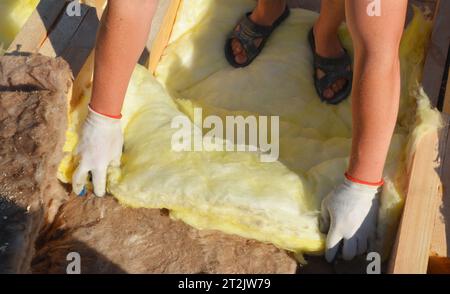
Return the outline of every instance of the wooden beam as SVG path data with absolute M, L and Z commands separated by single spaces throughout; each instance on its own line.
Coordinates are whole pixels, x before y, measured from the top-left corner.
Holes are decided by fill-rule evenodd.
M 433 106 L 437 106 L 438 104 L 439 96 L 446 67 L 445 66 L 447 58 L 448 50 L 450 43 L 450 1 L 446 0 L 437 2 L 436 13 L 434 19 L 434 26 L 429 48 L 424 68 L 423 86 Z
M 107 4 L 107 0 L 84 0 L 84 3 L 89 5 L 93 7 L 96 7 L 97 9 L 98 18 L 101 19 L 103 12 L 105 9 Z
M 63 55 L 66 60 L 72 60 L 72 70 L 76 72 L 72 96 L 70 100 L 72 108 L 78 103 L 79 99 L 92 80 L 94 68 L 95 52 L 93 45 L 96 41 L 96 32 L 99 25 L 98 21 L 101 19 L 105 10 L 107 1 L 105 0 L 96 0 L 91 4 L 95 4 L 98 20 L 91 15 L 88 15 L 86 19 L 80 27 L 79 31 L 71 42 L 73 45 L 68 46 Z M 89 37 L 85 37 L 87 34 Z
M 448 258 L 444 258 L 436 256 L 431 256 L 429 262 L 428 273 L 431 274 L 450 274 L 450 259 Z
M 65 13 L 65 8 L 68 1 L 64 0 L 41 0 L 41 1 L 9 48 L 8 53 L 14 52 L 18 47 L 20 52 L 39 53 L 51 57 L 63 57 L 69 64 L 75 77 L 77 76 L 95 46 L 97 30 L 99 26 L 99 20 L 105 7 L 106 0 L 85 0 L 84 2 L 92 5 L 81 4 L 81 16 L 70 16 Z
M 160 30 L 153 43 L 150 53 L 149 66 L 149 70 L 154 74 L 157 66 L 163 54 L 165 49 L 169 43 L 174 24 L 175 24 L 177 14 L 182 1 L 180 0 L 171 0 L 170 6 L 169 6 L 165 16 Z
M 75 33 L 67 44 L 63 51 L 59 55 L 67 61 L 71 67 L 74 76 L 77 76 L 86 61 L 88 57 L 94 50 L 96 42 L 97 31 L 100 24 L 97 14 L 97 12 L 95 8 L 90 7 Z
M 447 80 L 446 89 L 445 96 L 444 94 L 443 110 L 445 113 L 450 114 L 450 75 Z M 449 17 L 450 19 L 450 16 Z
M 434 223 L 439 201 L 439 196 L 442 192 L 442 185 L 440 180 L 439 141 L 439 136 L 438 132 L 434 132 L 427 135 L 422 139 L 417 148 L 409 175 L 409 181 L 402 218 L 399 227 L 388 270 L 389 273 L 402 274 L 423 274 L 427 272 L 429 253 Z
M 9 48 L 8 52 L 14 52 L 19 47 L 21 52 L 39 53 L 47 56 L 54 57 L 59 56 L 64 58 L 70 66 L 75 79 L 73 85 L 73 93 L 71 103 L 75 104 L 82 93 L 91 81 L 94 65 L 94 50 L 97 30 L 99 26 L 99 21 L 104 11 L 107 0 L 85 0 L 81 7 L 81 16 L 68 16 L 65 12 L 65 8 L 67 4 L 67 0 L 41 0 L 41 1 Z
M 59 17 L 63 12 L 67 2 L 63 0 L 41 0 L 37 7 L 33 12 L 18 34 L 15 39 L 9 47 L 7 51 L 9 53 L 16 51 L 25 52 L 36 53 L 39 49 L 44 41 L 47 37 L 49 32 Z
M 39 51 L 42 54 L 51 57 L 56 57 L 61 55 L 67 47 L 70 42 L 76 33 L 81 24 L 91 8 L 92 7 L 82 4 L 81 7 L 81 16 L 70 16 L 66 13 L 63 14 L 61 18 L 56 25 L 52 30 L 42 45 Z
M 442 107 L 443 111 L 444 128 L 441 134 L 441 143 L 443 147 L 441 158 L 442 162 L 441 177 L 443 184 L 443 191 L 442 195 L 439 199 L 433 230 L 430 248 L 430 255 L 428 267 L 428 273 L 434 274 L 439 273 L 450 273 L 450 179 L 450 116 L 444 113 L 450 114 L 450 80 L 447 80 L 446 93 L 443 102 L 438 99 L 443 85 L 446 68 L 446 61 L 448 57 L 448 49 L 450 45 L 450 20 L 448 16 L 450 13 L 450 1 L 444 1 L 438 0 L 435 13 L 433 34 L 424 70 L 424 87 L 434 105 Z
M 448 125 L 438 133 L 430 134 L 422 140 L 417 148 L 413 164 L 409 173 L 409 185 L 403 215 L 398 229 L 396 242 L 392 250 L 388 273 L 427 273 L 428 265 L 430 258 L 430 249 L 436 238 L 445 238 L 445 234 L 436 232 L 435 227 L 436 218 L 439 217 L 438 208 L 443 198 L 443 186 L 441 180 L 447 143 Z M 448 42 L 448 28 L 443 28 L 448 21 L 443 15 L 448 15 L 450 6 L 444 8 L 441 1 L 437 1 L 433 17 L 433 32 L 424 68 L 423 83 L 433 106 L 438 106 L 438 97 L 444 71 Z M 445 57 L 441 54 L 446 43 Z
M 441 155 L 442 163 L 441 178 L 443 182 L 443 193 L 442 198 L 439 199 L 438 208 L 435 219 L 431 244 L 430 249 L 430 259 L 428 269 L 428 273 L 437 273 L 446 267 L 441 264 L 445 264 L 445 260 L 450 256 L 450 177 L 447 175 L 450 175 L 450 115 L 443 115 L 444 122 L 445 126 L 442 132 L 441 139 L 443 154 Z

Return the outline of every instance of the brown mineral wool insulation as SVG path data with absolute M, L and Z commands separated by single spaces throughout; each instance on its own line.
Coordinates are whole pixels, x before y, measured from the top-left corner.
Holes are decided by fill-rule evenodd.
M 67 98 L 71 85 L 71 72 L 68 65 L 64 60 L 35 55 L 29 56 L 0 56 L 0 247 L 0 273 L 29 273 L 36 237 L 44 224 L 52 222 L 57 210 L 67 195 L 55 177 L 58 165 L 63 155 L 62 149 L 65 140 L 64 129 L 67 124 Z

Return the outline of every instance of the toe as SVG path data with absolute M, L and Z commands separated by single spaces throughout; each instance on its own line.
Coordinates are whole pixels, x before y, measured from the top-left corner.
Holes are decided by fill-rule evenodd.
M 317 68 L 316 74 L 318 79 L 320 79 L 324 77 L 325 75 L 325 74 L 322 70 L 318 69 Z
M 345 79 L 339 79 L 341 80 L 337 80 L 339 81 L 337 82 L 339 90 L 343 89 L 345 86 L 347 82 L 347 80 Z
M 244 52 L 242 51 L 244 51 L 242 46 L 240 42 L 237 42 L 236 49 L 236 54 L 240 54 Z
M 330 88 L 328 88 L 324 90 L 323 94 L 324 98 L 329 99 L 333 98 L 334 94 L 334 91 Z
M 346 80 L 344 79 L 339 79 L 329 88 L 333 93 L 331 97 L 325 97 L 328 99 L 332 98 L 335 95 L 343 90 L 345 85 L 346 85 Z
M 239 64 L 244 64 L 247 60 L 246 56 L 243 54 L 238 54 L 237 56 L 236 54 L 235 61 Z
M 337 82 L 335 83 L 331 86 L 331 87 L 334 92 L 334 93 L 338 93 L 340 90 L 341 89 L 338 82 Z
M 231 48 L 232 48 L 234 54 L 237 55 L 239 52 L 238 51 L 240 47 L 240 43 L 237 39 L 233 39 L 231 44 Z
M 235 56 L 235 60 L 238 64 L 242 64 L 246 62 L 247 58 L 244 50 L 243 49 L 242 44 L 237 39 L 233 39 L 231 46 L 233 51 L 233 55 Z

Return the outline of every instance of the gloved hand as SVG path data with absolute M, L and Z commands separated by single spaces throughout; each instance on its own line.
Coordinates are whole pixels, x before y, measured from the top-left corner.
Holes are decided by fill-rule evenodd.
M 76 152 L 80 157 L 80 162 L 72 178 L 73 191 L 78 195 L 83 195 L 85 192 L 85 187 L 89 172 L 91 172 L 94 189 L 94 193 L 100 197 L 104 196 L 105 192 L 107 169 L 109 165 L 116 166 L 120 166 L 120 160 L 122 152 L 123 142 L 123 137 L 121 127 L 121 122 L 120 118 L 113 118 L 97 113 L 89 107 L 89 112 L 83 127 L 80 141 L 77 148 Z
M 358 183 L 352 181 L 347 177 L 343 183 L 332 191 L 322 202 L 321 211 L 320 228 L 323 233 L 328 232 L 326 243 L 326 250 L 325 257 L 328 262 L 333 261 L 340 247 L 340 243 L 343 242 L 342 256 L 344 260 L 352 260 L 356 255 L 360 255 L 366 252 L 368 248 L 373 249 L 376 236 L 376 227 L 379 205 L 379 195 L 381 191 L 382 182 L 377 186 Z

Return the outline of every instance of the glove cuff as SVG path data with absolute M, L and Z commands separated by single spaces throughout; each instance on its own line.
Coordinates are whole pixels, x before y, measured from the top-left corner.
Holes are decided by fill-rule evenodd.
M 384 181 L 383 179 L 378 182 L 369 182 L 361 180 L 358 179 L 353 177 L 347 173 L 345 173 L 345 175 L 346 179 L 354 183 L 363 185 L 375 187 L 379 187 L 384 185 Z
M 110 115 L 103 113 L 97 111 L 92 108 L 89 103 L 88 107 L 89 111 L 94 114 L 98 116 L 102 117 L 106 119 L 110 119 L 119 120 L 123 117 L 122 116 L 121 114 L 116 116 L 112 115 Z
M 86 123 L 93 125 L 106 127 L 111 128 L 116 128 L 116 127 L 121 125 L 121 119 L 117 118 L 113 118 L 102 114 L 94 110 L 89 106 L 88 107 L 88 115 L 86 119 Z

